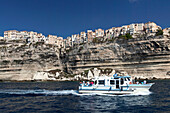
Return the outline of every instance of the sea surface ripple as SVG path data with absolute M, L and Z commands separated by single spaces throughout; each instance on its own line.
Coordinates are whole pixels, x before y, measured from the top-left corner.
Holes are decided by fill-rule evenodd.
M 99 94 L 79 94 L 77 90 L 78 88 L 78 82 L 0 82 L 0 113 L 9 112 L 39 112 L 37 113 L 44 112 L 51 112 L 64 113 L 68 112 L 69 113 L 76 112 L 89 113 L 93 112 L 97 113 L 104 112 L 112 112 L 117 113 L 121 112 L 128 113 L 149 112 L 147 113 L 154 112 L 170 112 L 170 80 L 155 80 L 150 82 L 156 83 L 152 87 L 149 92 L 143 92 L 138 94 L 128 95 L 117 96 L 113 95 Z

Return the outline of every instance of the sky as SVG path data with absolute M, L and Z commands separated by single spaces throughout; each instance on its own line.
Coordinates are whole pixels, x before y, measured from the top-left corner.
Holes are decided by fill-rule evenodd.
M 23 31 L 21 30 L 30 31 L 34 31 L 43 34 L 47 36 L 49 34 L 54 35 L 61 36 L 65 38 L 73 34 L 77 34 L 82 31 L 93 30 L 100 28 L 104 29 L 108 29 L 112 27 L 118 27 L 123 25 L 127 25 L 133 23 L 144 23 L 149 21 L 153 21 L 159 25 L 163 28 L 170 27 L 170 0 L 0 0 L 0 36 L 3 36 L 3 32 L 7 30 L 14 30 Z

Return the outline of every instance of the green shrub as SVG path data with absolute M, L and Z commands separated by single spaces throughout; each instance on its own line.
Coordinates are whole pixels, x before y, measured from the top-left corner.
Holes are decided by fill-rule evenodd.
M 155 36 L 163 35 L 163 31 L 160 29 L 158 29 Z
M 126 33 L 126 39 L 132 39 L 133 37 L 128 33 Z
M 128 33 L 124 34 L 126 35 L 120 35 L 118 38 L 130 39 L 134 38 Z

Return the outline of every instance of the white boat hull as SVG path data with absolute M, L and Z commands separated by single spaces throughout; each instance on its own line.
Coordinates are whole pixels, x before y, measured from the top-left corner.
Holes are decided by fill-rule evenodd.
M 80 95 L 82 93 L 83 94 L 87 93 L 86 94 L 88 93 L 89 95 L 89 93 L 94 94 L 106 94 L 119 95 L 130 94 L 134 92 L 135 91 L 104 91 L 90 90 L 79 90 Z
M 101 94 L 105 94 L 120 95 L 131 94 L 139 92 L 149 91 L 150 87 L 154 84 L 131 84 L 127 86 L 122 87 L 124 88 L 117 89 L 113 89 L 113 87 L 105 87 L 107 86 L 103 87 L 97 87 L 93 86 L 89 87 L 81 87 L 80 85 L 79 89 L 79 93 L 83 94 L 86 93 L 90 93 Z

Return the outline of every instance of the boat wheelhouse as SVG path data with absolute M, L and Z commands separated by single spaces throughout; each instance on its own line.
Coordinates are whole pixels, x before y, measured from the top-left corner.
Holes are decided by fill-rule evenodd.
M 90 81 L 81 83 L 79 87 L 79 93 L 96 93 L 113 94 L 118 95 L 125 94 L 129 94 L 139 91 L 148 91 L 153 84 L 154 83 L 149 83 L 149 84 L 145 81 L 141 83 L 133 83 L 132 78 L 129 76 L 117 76 L 109 77 L 105 76 L 103 77 L 97 77 L 93 79 Z

